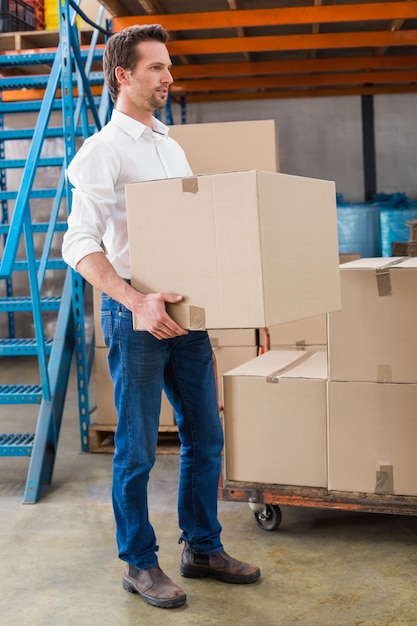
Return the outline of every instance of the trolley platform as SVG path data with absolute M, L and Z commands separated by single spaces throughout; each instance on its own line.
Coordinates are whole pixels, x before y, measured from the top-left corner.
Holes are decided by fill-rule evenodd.
M 312 508 L 351 511 L 369 513 L 394 514 L 417 516 L 417 497 L 382 494 L 330 491 L 325 488 L 302 487 L 285 485 L 274 485 L 257 483 L 235 482 L 221 479 L 219 487 L 219 500 L 228 501 L 247 502 L 254 513 L 257 524 L 265 530 L 273 530 L 279 526 L 282 517 L 280 506 L 308 507 Z

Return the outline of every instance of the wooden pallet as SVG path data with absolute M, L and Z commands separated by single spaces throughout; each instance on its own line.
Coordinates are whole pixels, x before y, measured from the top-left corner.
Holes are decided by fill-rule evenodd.
M 59 30 L 34 30 L 32 31 L 20 31 L 4 33 L 0 33 L 0 48 L 2 52 L 10 52 L 30 50 L 38 50 L 44 48 L 57 48 L 60 34 Z M 82 28 L 79 32 L 81 45 L 89 45 L 92 37 L 93 28 Z M 99 35 L 100 41 L 103 41 L 103 35 Z
M 114 453 L 114 434 L 116 429 L 116 425 L 98 424 L 94 423 L 89 426 L 89 452 L 98 453 Z M 157 454 L 179 454 L 180 445 L 177 426 L 159 426 Z

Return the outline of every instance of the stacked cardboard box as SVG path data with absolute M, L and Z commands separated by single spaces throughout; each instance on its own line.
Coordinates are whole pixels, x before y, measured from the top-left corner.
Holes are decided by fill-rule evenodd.
M 216 174 L 235 171 L 244 171 L 254 169 L 279 172 L 278 129 L 274 120 L 255 120 L 253 121 L 175 125 L 170 128 L 170 134 L 184 149 L 194 175 Z
M 314 351 L 317 350 L 326 350 L 327 344 L 327 325 L 326 314 L 283 324 L 276 325 L 268 328 L 268 335 L 269 347 L 272 349 L 293 349 Z
M 357 261 L 341 266 L 342 310 L 329 314 L 329 488 L 333 490 L 417 496 L 417 460 L 414 443 L 417 436 L 417 334 L 415 318 L 415 307 L 417 292 L 417 258 L 401 259 L 377 258 Z
M 417 435 L 417 334 L 415 319 L 415 305 L 417 293 L 417 258 L 397 259 L 378 258 L 357 260 L 340 266 L 342 310 L 328 314 L 328 350 L 311 355 L 308 348 L 304 353 L 273 350 L 241 367 L 226 373 L 224 377 L 226 450 L 226 477 L 230 480 L 317 487 L 324 486 L 333 491 L 417 496 L 417 458 L 415 454 L 415 442 Z M 321 396 L 311 396 L 311 389 L 320 389 L 327 398 L 327 407 Z M 309 450 L 304 449 L 304 435 L 310 442 Z M 325 360 L 329 358 L 328 382 Z M 327 466 L 324 479 L 323 466 Z M 276 387 L 271 382 L 279 381 Z
M 318 487 L 327 487 L 327 320 L 324 314 L 309 318 L 273 326 L 259 333 L 261 356 L 223 373 L 225 445 L 225 478 L 231 481 Z
M 258 352 L 258 332 L 254 329 L 232 329 L 228 330 L 220 329 L 208 330 L 215 360 L 217 381 L 218 401 L 221 408 L 224 404 L 223 381 L 223 375 L 228 371 L 256 357 Z
M 326 352 L 302 352 L 295 350 L 272 350 L 225 374 L 224 379 L 225 470 L 225 475 L 228 480 L 234 481 L 319 487 L 327 487 L 327 413 L 326 409 L 327 359 Z

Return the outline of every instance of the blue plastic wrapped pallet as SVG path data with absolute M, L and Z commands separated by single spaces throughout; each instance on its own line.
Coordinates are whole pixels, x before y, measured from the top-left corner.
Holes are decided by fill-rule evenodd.
M 389 257 L 392 255 L 392 246 L 393 242 L 409 242 L 410 230 L 406 223 L 410 220 L 417 220 L 417 202 L 411 200 L 403 193 L 385 194 L 381 193 L 376 195 L 373 202 L 379 207 L 380 211 L 381 230 L 382 256 Z
M 376 257 L 381 256 L 380 211 L 378 206 L 372 203 L 345 203 L 342 197 L 337 194 L 337 208 L 339 251 L 341 253 L 358 253 L 363 257 Z

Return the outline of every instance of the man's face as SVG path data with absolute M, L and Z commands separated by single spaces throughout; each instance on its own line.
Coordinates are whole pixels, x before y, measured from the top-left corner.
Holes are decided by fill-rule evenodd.
M 157 41 L 146 41 L 138 44 L 140 52 L 140 59 L 133 71 L 127 71 L 127 82 L 122 88 L 126 90 L 126 95 L 130 100 L 132 105 L 140 110 L 151 111 L 162 108 L 166 105 L 168 94 L 169 85 L 174 81 L 170 72 L 171 62 L 166 46 L 162 43 Z

